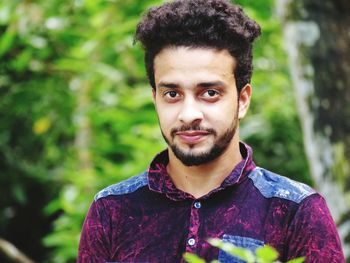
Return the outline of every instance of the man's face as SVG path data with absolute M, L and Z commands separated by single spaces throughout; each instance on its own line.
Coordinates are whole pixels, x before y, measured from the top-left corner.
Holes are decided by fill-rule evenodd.
M 225 50 L 219 51 L 215 49 L 175 47 L 163 49 L 155 58 L 154 65 L 156 88 L 153 95 L 162 133 L 170 148 L 178 159 L 185 165 L 189 166 L 207 163 L 219 157 L 232 143 L 234 137 L 238 137 L 236 130 L 238 126 L 238 119 L 244 116 L 246 109 L 239 110 L 238 96 L 233 71 L 235 67 L 235 59 Z

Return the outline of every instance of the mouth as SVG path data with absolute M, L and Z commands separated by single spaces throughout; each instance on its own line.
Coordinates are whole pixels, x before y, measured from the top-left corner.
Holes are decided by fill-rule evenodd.
M 206 138 L 206 136 L 210 135 L 211 133 L 207 131 L 199 130 L 195 130 L 191 131 L 180 131 L 175 133 L 175 135 L 179 137 L 184 143 L 193 144 L 198 143 Z

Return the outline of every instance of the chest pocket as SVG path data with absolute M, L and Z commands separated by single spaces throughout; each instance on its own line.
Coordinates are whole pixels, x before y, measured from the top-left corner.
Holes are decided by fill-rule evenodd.
M 264 242 L 260 240 L 247 237 L 235 236 L 224 234 L 222 238 L 222 241 L 230 243 L 236 246 L 237 247 L 248 249 L 254 253 L 257 248 L 263 246 L 264 246 Z M 221 250 L 220 249 L 218 260 L 222 263 L 244 263 L 246 262 L 242 260 L 237 257 L 235 257 Z

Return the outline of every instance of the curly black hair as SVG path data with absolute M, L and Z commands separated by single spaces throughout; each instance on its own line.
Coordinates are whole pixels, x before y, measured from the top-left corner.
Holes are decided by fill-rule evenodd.
M 140 41 L 145 50 L 145 62 L 148 79 L 153 89 L 155 89 L 154 68 L 154 58 L 164 47 L 183 46 L 195 48 L 200 47 L 213 48 L 221 50 L 227 49 L 236 60 L 237 65 L 233 73 L 235 76 L 238 93 L 245 85 L 250 82 L 252 73 L 252 46 L 253 42 L 261 33 L 260 27 L 256 22 L 245 15 L 241 7 L 232 4 L 228 1 L 224 0 L 176 0 L 164 4 L 158 7 L 151 7 L 137 26 L 135 37 L 135 42 Z

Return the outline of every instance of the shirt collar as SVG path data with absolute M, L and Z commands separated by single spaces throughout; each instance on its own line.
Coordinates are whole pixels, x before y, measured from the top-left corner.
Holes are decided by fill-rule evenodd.
M 166 167 L 169 161 L 168 154 L 168 150 L 164 150 L 155 157 L 151 163 L 148 172 L 148 181 L 149 189 L 156 192 L 164 194 L 170 199 L 174 200 L 195 199 L 192 195 L 184 192 L 176 188 L 170 176 L 168 175 Z M 246 176 L 246 175 L 256 167 L 254 163 L 252 158 L 253 152 L 251 147 L 244 143 L 240 141 L 240 148 L 241 154 L 243 158 L 225 179 L 220 186 L 201 198 L 202 199 L 209 197 L 213 193 L 220 191 L 227 187 L 240 183 Z

